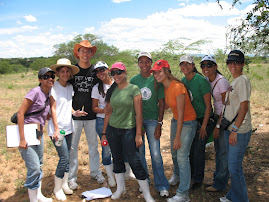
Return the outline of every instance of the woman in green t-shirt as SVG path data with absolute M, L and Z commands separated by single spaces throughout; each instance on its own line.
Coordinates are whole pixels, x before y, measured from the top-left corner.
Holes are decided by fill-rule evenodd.
M 141 146 L 143 142 L 142 139 L 142 123 L 143 119 L 142 112 L 142 97 L 139 89 L 136 85 L 130 84 L 127 80 L 127 74 L 125 64 L 118 62 L 113 64 L 110 70 L 114 81 L 106 96 L 106 103 L 107 101 L 106 112 L 102 137 L 102 142 L 106 137 L 110 146 L 113 158 L 113 171 L 114 171 L 117 184 L 117 191 L 110 197 L 113 199 L 119 199 L 125 191 L 125 170 L 124 157 L 125 154 L 143 192 L 144 197 L 147 202 L 153 202 L 154 200 L 150 194 L 149 186 L 147 178 L 148 177 L 147 173 L 142 165 L 137 148 Z

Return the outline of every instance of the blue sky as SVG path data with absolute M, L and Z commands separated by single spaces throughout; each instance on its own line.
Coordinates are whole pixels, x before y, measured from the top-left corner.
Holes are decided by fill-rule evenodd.
M 202 52 L 206 54 L 213 54 L 216 49 L 224 49 L 226 44 L 225 35 L 228 25 L 235 25 L 252 7 L 252 1 L 248 0 L 241 0 L 242 4 L 232 8 L 231 1 L 221 1 L 223 8 L 222 11 L 214 0 L 204 0 L 200 1 L 192 0 L 80 0 L 76 1 L 66 0 L 0 0 L 0 58 L 25 57 L 52 56 L 54 52 L 53 45 L 70 41 L 78 34 L 90 33 L 100 36 L 104 42 L 117 47 L 121 50 L 130 49 L 149 51 L 156 50 L 170 40 L 181 38 L 189 38 L 182 41 L 187 44 L 202 39 L 210 40 L 212 42 L 202 47 Z

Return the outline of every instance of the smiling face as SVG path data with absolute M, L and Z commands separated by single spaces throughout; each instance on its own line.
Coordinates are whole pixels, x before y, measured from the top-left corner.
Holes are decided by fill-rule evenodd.
M 227 65 L 233 77 L 233 78 L 237 78 L 238 76 L 242 75 L 243 68 L 245 64 L 240 62 L 232 61 L 227 61 Z
M 78 50 L 77 56 L 78 55 L 80 62 L 87 63 L 89 62 L 92 56 L 92 50 L 90 48 L 82 47 Z
M 203 73 L 206 77 L 211 78 L 211 77 L 216 76 L 217 65 L 214 63 L 210 61 L 203 61 L 201 64 L 201 68 Z
M 185 62 L 181 62 L 179 65 L 182 73 L 186 76 L 187 76 L 193 73 L 194 64 L 187 62 L 183 61 Z
M 151 68 L 152 62 L 149 58 L 145 56 L 141 56 L 138 61 L 138 65 L 140 69 L 140 73 L 145 74 L 150 74 L 149 72 Z
M 52 72 L 47 72 L 47 73 L 41 76 L 41 78 L 39 78 L 39 81 L 42 87 L 49 88 L 51 88 L 53 86 L 55 79 L 55 74 Z
M 61 67 L 59 71 L 56 72 L 56 73 L 59 78 L 60 83 L 61 81 L 66 82 L 69 80 L 72 74 L 72 72 L 70 68 L 68 67 Z
M 109 76 L 108 73 L 109 72 L 108 69 L 107 69 L 103 67 L 99 68 L 97 68 L 96 71 L 96 76 L 102 81 L 106 80 Z
M 113 68 L 113 70 L 111 70 L 111 75 L 114 80 L 117 84 L 120 84 L 126 81 L 127 79 L 127 75 L 126 71 L 118 69 L 119 68 Z
M 163 83 L 164 83 L 167 78 L 168 80 L 168 77 L 164 71 L 163 67 L 161 70 L 157 71 L 153 71 L 153 74 L 154 78 L 158 81 L 156 82 Z

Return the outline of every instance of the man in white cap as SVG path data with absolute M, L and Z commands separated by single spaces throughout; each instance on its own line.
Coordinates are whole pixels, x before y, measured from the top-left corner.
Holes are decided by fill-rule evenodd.
M 100 169 L 99 170 L 100 162 L 98 149 L 98 145 L 97 134 L 95 129 L 96 119 L 96 114 L 92 110 L 92 103 L 91 94 L 92 88 L 97 82 L 97 78 L 93 71 L 94 67 L 90 61 L 92 56 L 96 53 L 97 47 L 92 45 L 88 40 L 84 40 L 79 43 L 75 44 L 73 51 L 75 57 L 80 60 L 76 65 L 81 70 L 76 74 L 71 82 L 73 85 L 74 90 L 73 103 L 73 108 L 76 113 L 73 113 L 74 127 L 74 132 L 72 140 L 70 155 L 69 187 L 74 190 L 77 189 L 77 185 L 76 180 L 77 180 L 78 160 L 78 146 L 82 130 L 84 128 L 85 133 L 88 144 L 89 150 L 90 172 L 91 177 L 95 178 L 98 183 L 103 183 L 105 179 L 104 178 Z M 78 110 L 85 114 L 85 116 L 76 116 Z

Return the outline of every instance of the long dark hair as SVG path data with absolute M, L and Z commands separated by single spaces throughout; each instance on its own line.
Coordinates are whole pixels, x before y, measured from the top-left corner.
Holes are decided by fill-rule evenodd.
M 106 95 L 104 91 L 104 85 L 102 81 L 98 78 L 97 80 L 98 86 L 98 91 L 101 96 L 102 94 L 103 99 Z
M 110 101 L 112 94 L 114 90 L 117 86 L 117 84 L 115 81 L 108 90 L 105 98 L 105 101 L 108 102 Z

